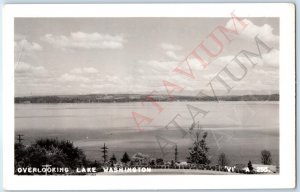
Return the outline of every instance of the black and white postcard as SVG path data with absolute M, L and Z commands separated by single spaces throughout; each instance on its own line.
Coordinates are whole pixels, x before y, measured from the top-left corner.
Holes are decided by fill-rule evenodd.
M 4 60 L 3 64 L 4 100 L 4 187 L 11 190 L 58 189 L 166 189 L 269 188 L 294 188 L 295 181 L 295 7 L 291 4 L 104 4 L 100 5 L 7 5 L 4 10 Z

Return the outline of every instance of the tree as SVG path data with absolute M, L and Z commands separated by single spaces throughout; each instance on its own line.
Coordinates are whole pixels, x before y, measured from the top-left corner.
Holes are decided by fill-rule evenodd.
M 94 160 L 94 162 L 90 163 L 91 167 L 96 167 L 96 168 L 100 167 L 100 163 L 97 162 L 99 161 Z
M 16 168 L 23 167 L 31 167 L 42 168 L 42 165 L 49 164 L 53 167 L 68 168 L 75 170 L 77 167 L 86 166 L 88 162 L 87 162 L 85 154 L 79 148 L 74 146 L 72 142 L 64 140 L 60 141 L 56 139 L 49 139 L 40 139 L 36 141 L 32 144 L 25 147 L 24 145 L 17 143 L 15 145 L 15 162 Z
M 113 154 L 110 159 L 111 166 L 114 166 L 115 163 L 117 163 L 117 160 L 115 155 Z
M 122 162 L 126 164 L 129 162 L 130 162 L 130 158 L 128 154 L 127 153 L 126 151 L 123 155 L 123 156 L 121 160 L 121 162 Z
M 254 168 L 253 167 L 251 161 L 249 161 L 248 164 L 248 168 L 250 172 L 252 172 Z
M 162 158 L 158 158 L 157 160 L 156 158 L 156 165 L 164 165 L 164 160 Z
M 204 132 L 204 133 L 201 140 L 200 139 L 200 131 L 196 132 L 196 139 L 192 147 L 189 148 L 189 155 L 187 158 L 187 162 L 189 163 L 202 164 L 206 164 L 204 165 L 210 164 L 210 160 L 208 158 L 208 149 L 209 149 L 206 144 L 207 132 Z
M 175 166 L 175 161 L 173 160 L 171 160 L 171 167 L 174 168 Z
M 141 153 L 138 153 L 134 154 L 131 158 L 131 163 L 134 165 L 142 166 L 146 166 L 149 165 L 150 161 L 150 156 L 146 154 Z
M 149 163 L 150 166 L 155 166 L 156 164 L 156 163 L 155 159 L 151 159 Z
M 14 149 L 15 155 L 15 166 L 18 167 L 25 167 L 25 163 L 24 161 L 27 154 L 26 147 L 21 143 L 15 143 L 15 151 Z
M 85 166 L 87 162 L 86 160 L 86 156 L 84 155 L 83 151 L 73 145 L 73 143 L 67 140 L 67 141 L 64 140 L 60 141 L 56 139 L 41 139 L 36 141 L 36 144 L 31 146 L 28 150 L 38 151 L 42 154 L 42 158 L 44 154 L 47 161 L 46 163 L 53 165 L 51 166 L 56 166 L 60 167 L 58 163 L 61 163 L 70 168 L 74 169 L 78 167 Z
M 272 159 L 270 151 L 266 150 L 262 150 L 261 153 L 261 162 L 265 165 L 271 165 L 272 161 Z
M 221 166 L 226 166 L 230 164 L 230 161 L 226 156 L 224 152 L 223 152 L 219 155 L 218 160 L 218 164 Z

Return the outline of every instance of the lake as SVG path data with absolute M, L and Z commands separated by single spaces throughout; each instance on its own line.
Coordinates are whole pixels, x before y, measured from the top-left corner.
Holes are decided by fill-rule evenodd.
M 138 152 L 146 153 L 155 158 L 162 157 L 166 160 L 174 159 L 174 146 L 177 144 L 180 161 L 186 161 L 186 157 L 188 153 L 188 149 L 192 144 L 194 139 L 193 134 L 188 134 L 188 130 L 193 122 L 193 118 L 189 112 L 187 105 L 189 105 L 193 115 L 196 113 L 196 109 L 200 109 L 208 113 L 204 118 L 201 113 L 195 118 L 199 125 L 200 131 L 208 133 L 207 142 L 212 163 L 216 163 L 218 155 L 223 151 L 228 156 L 232 164 L 241 163 L 245 164 L 250 160 L 254 163 L 260 163 L 260 151 L 264 149 L 271 151 L 273 164 L 279 165 L 279 106 L 278 102 L 247 102 L 239 101 L 237 102 L 161 102 L 158 103 L 163 110 L 159 113 L 156 107 L 150 103 L 133 102 L 129 103 L 93 103 L 71 104 L 15 104 L 15 130 L 16 134 L 20 133 L 24 135 L 24 143 L 31 143 L 38 138 L 46 137 L 71 140 L 77 146 L 84 150 L 89 159 L 94 160 L 100 160 L 102 155 L 99 148 L 105 143 L 109 148 L 109 154 L 114 153 L 119 159 L 125 151 L 132 155 Z M 151 123 L 144 122 L 141 130 L 137 128 L 136 123 L 132 116 L 132 111 L 152 119 Z M 181 129 L 169 123 L 174 118 Z

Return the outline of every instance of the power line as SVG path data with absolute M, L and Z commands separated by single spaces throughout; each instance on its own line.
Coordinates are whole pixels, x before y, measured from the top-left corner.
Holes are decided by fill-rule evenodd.
M 175 163 L 179 162 L 178 161 L 178 153 L 177 144 L 175 147 Z
M 25 135 L 18 134 L 17 136 L 19 137 L 17 139 L 19 144 L 21 144 L 22 140 L 24 140 L 22 137 Z
M 101 147 L 103 155 L 104 156 L 102 156 L 105 164 L 107 161 L 107 152 L 108 148 L 105 144 L 105 142 L 103 147 Z

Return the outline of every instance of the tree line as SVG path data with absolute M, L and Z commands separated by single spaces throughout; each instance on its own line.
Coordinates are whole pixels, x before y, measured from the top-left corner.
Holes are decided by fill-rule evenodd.
M 71 96 L 73 95 L 67 96 L 41 96 L 19 97 L 15 97 L 15 103 L 100 103 L 121 102 L 134 102 L 149 101 L 148 95 L 136 95 L 124 94 L 120 95 L 116 94 L 104 95 L 99 95 L 77 95 Z M 171 98 L 166 95 L 162 95 L 152 96 L 151 102 L 155 101 L 159 102 L 160 101 L 279 101 L 279 94 L 272 94 L 270 95 L 253 95 L 231 96 L 220 96 L 216 97 L 208 96 L 199 97 L 189 96 L 174 96 Z

